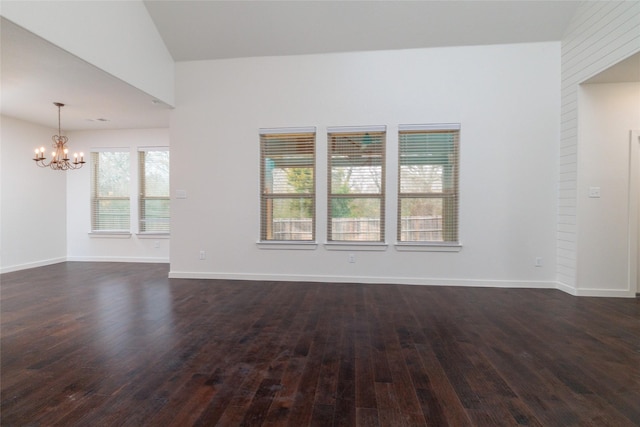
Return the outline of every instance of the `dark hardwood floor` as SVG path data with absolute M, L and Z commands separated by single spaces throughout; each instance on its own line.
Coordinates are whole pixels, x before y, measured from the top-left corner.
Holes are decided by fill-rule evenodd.
M 261 426 L 486 426 L 509 425 L 550 426 L 617 426 L 640 425 L 640 305 L 637 299 L 577 298 L 555 290 L 496 289 L 383 285 L 286 283 L 167 279 L 167 264 L 64 263 L 1 276 L 1 426 Z

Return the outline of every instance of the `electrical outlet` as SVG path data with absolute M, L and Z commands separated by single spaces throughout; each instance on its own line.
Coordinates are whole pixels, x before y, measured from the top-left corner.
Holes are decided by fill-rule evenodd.
M 160 242 L 156 240 L 155 242 L 154 240 L 154 248 L 159 248 L 160 246 Z
M 206 256 L 206 254 L 204 250 L 201 250 L 199 254 L 199 259 L 201 260 L 205 260 Z
M 348 257 L 348 262 L 351 263 L 355 263 L 356 261 L 356 259 L 355 254 L 349 254 Z
M 536 257 L 535 260 L 535 267 L 542 267 L 542 258 L 540 257 Z

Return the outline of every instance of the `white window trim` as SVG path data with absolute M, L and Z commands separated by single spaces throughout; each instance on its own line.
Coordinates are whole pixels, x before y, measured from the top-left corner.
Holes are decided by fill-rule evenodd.
M 131 195 L 131 199 L 135 204 L 135 218 L 131 218 L 132 226 L 132 230 L 135 230 L 135 234 L 140 237 L 146 235 L 152 236 L 151 238 L 166 236 L 167 239 L 170 235 L 170 231 L 165 233 L 155 232 L 146 232 L 140 231 L 140 193 L 139 189 L 140 185 L 140 176 L 139 159 L 135 158 L 135 174 L 132 170 L 132 179 L 136 179 L 134 184 L 136 191 L 133 191 Z M 136 157 L 140 152 L 159 151 L 165 151 L 170 152 L 170 146 L 138 146 L 136 150 Z M 171 195 L 170 192 L 168 198 L 171 204 Z M 133 161 L 132 166 L 133 168 Z
M 459 224 L 460 213 L 458 209 L 458 242 L 429 242 L 425 241 L 415 242 L 408 242 L 396 241 L 395 245 L 396 251 L 407 252 L 460 252 L 462 249 L 462 244 L 459 238 L 460 229 Z M 398 134 L 403 131 L 461 131 L 461 123 L 439 123 L 437 124 L 402 124 L 398 125 Z M 400 203 L 400 195 L 398 192 L 398 198 L 396 203 Z M 460 189 L 458 186 L 458 198 L 460 194 Z M 460 157 L 458 157 L 458 166 L 460 163 Z
M 314 190 L 312 200 L 314 205 L 314 209 L 312 221 L 314 228 L 311 234 L 316 237 L 317 230 L 316 226 L 317 216 L 317 161 L 317 130 L 316 126 L 306 126 L 302 127 L 292 127 L 260 128 L 258 129 L 260 137 L 267 135 L 284 135 L 300 133 L 305 134 L 314 134 L 314 156 L 313 160 L 314 168 Z M 259 240 L 255 243 L 259 249 L 305 250 L 314 250 L 318 247 L 316 241 L 296 240 Z M 260 220 L 262 223 L 262 206 L 260 209 Z M 262 193 L 260 197 L 262 205 Z M 260 232 L 262 236 L 262 229 Z M 262 160 L 262 154 L 260 156 Z
M 127 239 L 131 238 L 132 234 L 131 232 L 113 231 L 92 231 L 88 233 L 90 238 L 108 238 L 123 239 Z
M 170 237 L 170 233 L 147 232 L 137 232 L 139 233 L 135 233 L 138 239 L 169 239 Z
M 402 124 L 398 126 L 398 131 L 435 131 L 460 130 L 461 128 L 460 123 L 446 123 L 442 124 Z
M 463 246 L 460 242 L 456 243 L 452 243 L 448 242 L 441 243 L 433 242 L 429 243 L 423 242 L 398 242 L 394 244 L 396 250 L 400 252 L 460 252 Z
M 129 195 L 130 210 L 129 214 L 130 216 L 129 229 L 128 231 L 91 230 L 88 233 L 89 237 L 94 238 L 111 238 L 122 239 L 131 238 L 133 231 L 138 229 L 134 227 L 135 215 L 137 218 L 137 191 L 132 191 L 132 189 L 137 187 L 137 177 L 133 172 L 135 166 L 132 160 L 132 149 L 128 146 L 121 147 L 94 147 L 89 149 L 89 156 L 91 159 L 91 153 L 112 152 L 125 152 L 129 153 L 130 170 Z M 93 228 L 92 218 L 90 220 L 90 228 Z M 90 195 L 90 197 L 90 203 L 92 200 Z
M 289 241 L 257 241 L 256 245 L 258 249 L 267 250 L 316 250 L 318 245 L 317 242 Z
M 388 245 L 384 242 L 366 241 L 329 241 L 324 243 L 325 250 L 347 250 L 378 251 L 385 251 Z M 388 152 L 388 146 L 386 139 L 388 136 L 386 125 L 367 125 L 363 126 L 333 126 L 327 127 L 325 134 L 328 139 L 328 134 L 345 133 L 385 132 L 385 149 L 384 156 L 385 162 L 387 162 Z M 388 200 L 388 195 L 385 182 L 385 192 L 381 195 L 386 207 Z M 330 188 L 327 188 L 328 200 L 330 197 Z M 381 214 L 381 220 L 386 220 L 385 215 Z M 385 163 L 383 170 L 387 171 L 387 166 Z M 331 170 L 327 170 L 327 174 L 331 176 Z M 387 178 L 382 175 L 383 182 Z M 331 218 L 327 218 L 327 221 L 331 221 Z M 385 228 L 385 234 L 389 231 Z M 328 163 L 326 168 L 330 168 Z
M 284 134 L 301 133 L 316 133 L 316 127 L 312 126 L 310 127 L 306 127 L 272 128 L 259 128 L 259 134 L 262 135 Z
M 335 251 L 386 251 L 388 247 L 388 244 L 384 242 L 352 241 L 346 242 L 340 241 L 335 242 L 325 242 L 324 246 L 326 250 Z
M 126 146 L 124 147 L 108 147 L 90 148 L 89 150 L 90 154 L 92 152 L 131 152 L 131 148 Z
M 139 146 L 137 149 L 138 152 L 159 151 L 170 151 L 170 147 L 168 146 Z
M 384 125 L 372 125 L 368 126 L 336 126 L 327 128 L 327 134 L 332 133 L 348 133 L 371 132 L 386 132 L 388 126 Z
M 144 232 L 139 232 L 138 208 L 139 200 L 139 192 L 131 190 L 139 188 L 139 172 L 136 158 L 136 161 L 131 161 L 130 202 L 130 231 L 88 231 L 89 238 L 112 238 L 121 239 L 130 238 L 134 233 L 138 238 L 145 239 L 170 239 L 170 233 Z M 140 146 L 133 148 L 129 146 L 117 147 L 91 147 L 88 153 L 95 152 L 129 152 L 132 157 L 134 153 L 152 151 L 170 151 L 170 146 Z

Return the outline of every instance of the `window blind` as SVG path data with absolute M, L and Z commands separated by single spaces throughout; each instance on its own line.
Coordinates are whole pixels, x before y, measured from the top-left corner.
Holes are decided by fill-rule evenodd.
M 402 242 L 458 242 L 458 205 L 459 199 L 458 186 L 459 164 L 459 125 L 421 125 L 400 126 L 399 141 L 398 240 Z
M 170 156 L 168 148 L 140 148 L 138 153 L 139 167 L 139 231 L 150 233 L 170 233 L 170 183 L 169 179 L 170 163 Z
M 315 241 L 315 235 L 315 128 L 264 129 L 260 130 L 261 162 L 261 241 Z
M 91 221 L 92 231 L 130 232 L 130 155 L 128 151 L 92 151 L 91 156 Z
M 383 125 L 374 127 L 328 128 L 328 186 L 329 190 L 328 205 L 328 241 L 384 241 L 385 221 L 385 186 L 384 182 L 386 129 Z

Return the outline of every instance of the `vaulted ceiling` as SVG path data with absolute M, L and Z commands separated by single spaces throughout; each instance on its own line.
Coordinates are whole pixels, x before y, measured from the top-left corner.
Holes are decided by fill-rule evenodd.
M 145 0 L 145 5 L 174 61 L 186 61 L 261 56 L 315 54 L 319 53 L 551 41 L 560 40 L 579 2 L 552 1 L 229 1 Z M 58 114 L 52 102 L 63 102 L 71 106 L 63 110 L 63 129 L 82 129 L 137 128 L 168 127 L 169 109 L 163 105 L 154 104 L 150 96 L 2 18 L 0 27 L 1 59 L 1 114 L 56 128 Z M 85 106 L 81 110 L 72 108 L 73 104 Z
M 511 43 L 560 40 L 579 2 L 551 1 L 152 1 L 146 0 L 146 7 L 174 59 L 181 61 L 260 56 L 311 54 L 318 53 Z

